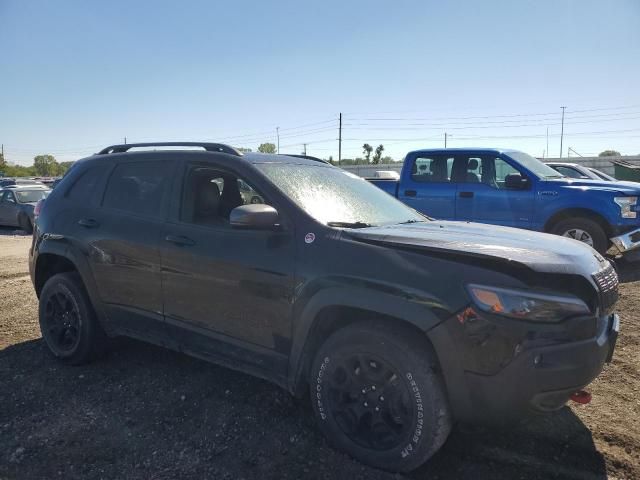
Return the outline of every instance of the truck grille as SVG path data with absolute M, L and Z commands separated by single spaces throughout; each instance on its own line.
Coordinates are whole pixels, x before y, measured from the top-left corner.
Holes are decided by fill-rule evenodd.
M 600 306 L 603 314 L 607 314 L 611 312 L 618 298 L 618 277 L 616 271 L 610 263 L 604 269 L 592 275 L 598 287 L 599 291 Z

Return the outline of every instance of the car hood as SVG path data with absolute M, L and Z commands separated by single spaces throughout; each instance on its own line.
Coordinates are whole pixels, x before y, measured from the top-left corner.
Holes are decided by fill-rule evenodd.
M 430 221 L 411 224 L 346 230 L 347 235 L 357 240 L 381 244 L 391 247 L 406 248 L 429 251 L 434 253 L 453 254 L 457 256 L 488 258 L 501 262 L 522 264 L 537 272 L 577 274 L 589 277 L 605 267 L 608 261 L 586 244 L 564 237 L 513 228 L 467 222 L 443 221 Z
M 573 188 L 595 190 L 601 190 L 620 193 L 626 195 L 640 195 L 640 183 L 636 182 L 622 181 L 614 181 L 616 182 L 598 180 L 578 179 L 573 179 L 563 178 L 561 179 L 550 179 L 546 180 L 547 186 L 553 186 Z

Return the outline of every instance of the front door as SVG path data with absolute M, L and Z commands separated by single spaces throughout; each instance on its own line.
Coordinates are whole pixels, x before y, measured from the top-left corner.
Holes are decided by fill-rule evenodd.
M 179 206 L 175 211 L 175 217 L 167 223 L 162 235 L 162 280 L 164 296 L 164 311 L 167 324 L 190 335 L 190 350 L 199 336 L 201 340 L 201 349 L 210 351 L 219 347 L 229 349 L 225 354 L 264 366 L 265 357 L 259 353 L 276 352 L 286 355 L 290 336 L 290 317 L 295 255 L 292 228 L 285 228 L 281 231 L 240 230 L 230 227 L 229 216 L 232 209 L 246 203 L 270 203 L 269 199 L 255 189 L 250 178 L 242 178 L 229 168 L 208 163 L 187 163 L 174 200 Z M 252 350 L 257 354 L 246 356 L 246 350 Z M 235 350 L 227 345 L 237 345 Z
M 14 193 L 10 190 L 6 190 L 0 193 L 0 226 L 18 226 L 17 219 L 17 206 L 15 197 Z
M 522 228 L 530 228 L 532 221 L 534 198 L 532 189 L 522 190 L 509 189 L 505 188 L 505 179 L 506 175 L 522 173 L 502 158 L 491 155 L 471 155 L 457 155 L 454 163 L 452 176 L 457 185 L 456 208 L 456 220 L 470 221 Z

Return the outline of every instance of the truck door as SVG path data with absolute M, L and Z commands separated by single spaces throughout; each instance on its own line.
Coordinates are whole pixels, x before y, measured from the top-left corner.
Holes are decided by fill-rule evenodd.
M 453 164 L 453 158 L 447 154 L 426 154 L 419 154 L 415 157 L 406 159 L 405 171 L 399 185 L 398 198 L 403 202 L 411 207 L 436 219 L 451 220 L 455 219 L 455 205 L 456 185 L 451 182 L 451 172 Z
M 522 228 L 531 228 L 534 202 L 533 189 L 519 190 L 505 188 L 505 176 L 516 173 L 527 176 L 504 159 L 493 155 L 464 154 L 456 156 L 452 169 L 452 176 L 457 186 L 456 209 L 456 220 L 470 221 Z

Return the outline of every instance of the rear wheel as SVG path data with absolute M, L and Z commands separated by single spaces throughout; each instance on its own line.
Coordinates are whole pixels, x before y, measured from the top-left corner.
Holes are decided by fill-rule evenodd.
M 46 282 L 41 292 L 39 302 L 39 320 L 42 336 L 53 355 L 62 361 L 69 364 L 81 364 L 90 361 L 102 352 L 106 336 L 98 322 L 94 311 L 80 278 L 77 273 L 62 273 L 53 276 Z
M 600 253 L 604 254 L 608 248 L 608 240 L 605 231 L 596 221 L 586 218 L 577 217 L 575 218 L 564 220 L 556 224 L 552 229 L 552 233 L 574 239 L 585 243 L 593 248 Z
M 19 220 L 20 228 L 28 234 L 34 233 L 33 232 L 33 226 L 31 220 L 28 216 L 24 215 L 22 215 Z
M 384 323 L 350 325 L 333 333 L 321 347 L 312 365 L 311 396 L 314 410 L 321 430 L 333 444 L 364 463 L 390 471 L 409 471 L 415 469 L 431 457 L 445 441 L 451 428 L 451 419 L 442 381 L 437 372 L 437 363 L 431 350 L 427 345 L 396 328 L 392 329 Z

